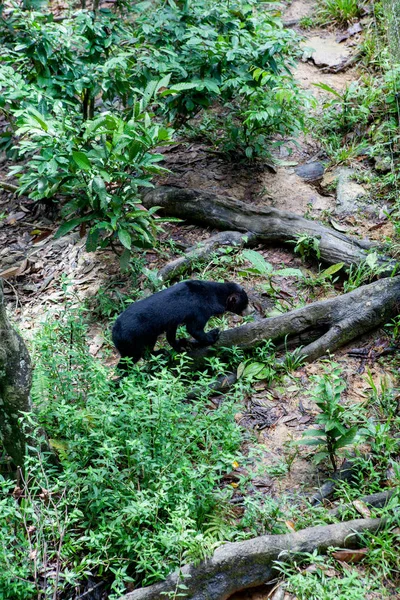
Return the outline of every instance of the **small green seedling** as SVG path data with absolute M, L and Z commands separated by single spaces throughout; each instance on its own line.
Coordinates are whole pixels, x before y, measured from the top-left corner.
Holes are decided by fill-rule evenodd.
M 318 464 L 329 457 L 334 470 L 337 471 L 337 451 L 351 444 L 355 439 L 357 432 L 357 426 L 348 428 L 346 424 L 346 408 L 340 404 L 341 396 L 346 387 L 340 366 L 336 363 L 332 363 L 330 367 L 325 369 L 324 375 L 314 377 L 315 386 L 310 393 L 311 398 L 321 411 L 316 418 L 316 423 L 320 427 L 306 430 L 300 443 L 316 447 L 318 451 L 314 456 L 314 462 Z

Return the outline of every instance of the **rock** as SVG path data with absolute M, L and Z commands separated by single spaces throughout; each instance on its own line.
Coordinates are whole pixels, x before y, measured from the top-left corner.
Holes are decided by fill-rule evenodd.
M 348 168 L 340 168 L 335 171 L 335 175 L 337 179 L 336 212 L 354 212 L 359 206 L 359 200 L 367 195 L 367 193 L 361 185 L 355 182 L 352 178 L 357 172 L 356 170 Z
M 334 187 L 337 178 L 337 174 L 335 172 L 329 171 L 324 173 L 323 177 L 320 183 L 320 187 L 323 192 L 326 193 L 331 193 Z
M 392 161 L 390 156 L 379 156 L 374 158 L 375 162 L 375 170 L 382 173 L 386 173 L 391 171 L 392 165 Z
M 325 168 L 323 164 L 317 161 L 301 165 L 295 169 L 296 174 L 306 181 L 312 182 L 313 181 L 318 181 L 322 178 L 324 174 Z
M 302 48 L 304 51 L 303 60 L 311 59 L 317 67 L 322 67 L 339 68 L 348 61 L 351 55 L 350 49 L 337 42 L 334 35 L 328 35 L 325 37 L 313 36 L 309 38 L 302 44 Z
M 285 168 L 278 168 L 276 175 L 265 171 L 260 177 L 260 181 L 268 192 L 268 198 L 263 201 L 265 204 L 302 215 L 311 207 L 315 210 L 320 211 L 332 208 L 333 200 L 319 194 L 315 187 L 310 185 L 293 170 Z

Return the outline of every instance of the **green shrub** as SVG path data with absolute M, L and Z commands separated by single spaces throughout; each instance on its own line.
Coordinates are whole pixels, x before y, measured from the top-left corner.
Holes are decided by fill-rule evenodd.
M 316 422 L 319 427 L 314 429 L 309 429 L 304 432 L 300 443 L 315 447 L 318 451 L 313 455 L 313 460 L 317 464 L 329 458 L 334 470 L 337 471 L 337 454 L 339 450 L 351 444 L 354 440 L 359 428 L 355 426 L 348 428 L 347 423 L 346 407 L 340 404 L 341 396 L 346 387 L 340 366 L 335 362 L 326 367 L 324 375 L 320 376 L 313 376 L 312 381 L 316 384 L 309 395 L 321 411 L 316 417 Z
M 29 417 L 32 427 L 44 427 L 60 460 L 60 468 L 55 468 L 44 451 L 38 450 L 38 432 L 31 447 L 20 504 L 11 494 L 13 486 L 4 481 L 0 501 L 1 511 L 2 543 L 0 547 L 0 597 L 30 600 L 37 597 L 37 589 L 44 584 L 47 596 L 52 596 L 55 587 L 66 595 L 89 576 L 103 579 L 114 590 L 110 597 L 118 598 L 129 581 L 146 584 L 162 579 L 168 572 L 187 560 L 197 560 L 209 554 L 222 540 L 230 538 L 229 510 L 225 508 L 230 489 L 223 492 L 216 487 L 222 475 L 231 470 L 233 461 L 239 459 L 240 431 L 234 420 L 235 404 L 227 398 L 218 410 L 209 410 L 207 401 L 209 378 L 205 375 L 200 376 L 200 389 L 204 389 L 204 395 L 194 402 L 185 402 L 192 375 L 187 360 L 180 356 L 174 373 L 165 367 L 162 357 L 147 367 L 133 367 L 130 375 L 118 386 L 109 377 L 109 371 L 87 352 L 85 327 L 78 313 L 72 313 L 44 325 L 34 344 L 35 370 L 32 394 L 36 412 Z M 50 574 L 43 584 L 48 569 L 59 572 L 58 585 Z
M 104 246 L 118 239 L 126 250 L 121 259 L 125 265 L 129 260 L 132 246 L 150 246 L 156 229 L 153 215 L 156 209 L 145 210 L 140 204 L 138 191 L 140 187 L 151 186 L 150 180 L 153 175 L 166 171 L 157 164 L 163 156 L 150 151 L 170 141 L 171 131 L 153 122 L 152 115 L 146 112 L 143 99 L 136 103 L 132 119 L 125 120 L 115 114 L 105 113 L 95 119 L 85 121 L 79 133 L 75 130 L 77 122 L 61 108 L 58 117 L 44 116 L 31 107 L 21 111 L 18 117 L 19 155 L 31 157 L 26 167 L 16 166 L 10 170 L 20 178 L 20 194 L 27 193 L 36 200 L 53 197 L 60 194 L 65 201 L 62 209 L 67 221 L 60 228 L 57 235 L 65 234 L 75 227 L 85 224 L 90 228 L 86 244 L 88 250 L 95 250 L 99 245 Z
M 353 20 L 361 16 L 360 6 L 361 2 L 358 0 L 323 0 L 318 9 L 318 16 L 320 21 L 325 24 L 329 23 L 348 24 Z

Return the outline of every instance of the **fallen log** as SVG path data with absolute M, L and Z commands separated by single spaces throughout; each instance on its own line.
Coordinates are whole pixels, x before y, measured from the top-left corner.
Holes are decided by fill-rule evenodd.
M 283 535 L 267 535 L 241 542 L 228 543 L 217 549 L 212 557 L 196 566 L 187 565 L 168 576 L 165 581 L 126 594 L 119 600 L 163 600 L 167 597 L 176 597 L 194 600 L 225 600 L 235 592 L 264 584 L 274 578 L 277 573 L 274 567 L 274 561 L 282 560 L 295 553 L 310 553 L 317 549 L 324 553 L 329 547 L 342 548 L 353 548 L 357 546 L 358 534 L 366 532 L 375 532 L 385 523 L 384 519 L 376 519 L 361 519 L 324 526 L 311 527 L 297 532 Z
M 366 258 L 368 249 L 373 248 L 373 244 L 367 241 L 348 237 L 342 233 L 322 225 L 315 221 L 308 220 L 296 214 L 269 207 L 252 206 L 230 197 L 221 196 L 203 191 L 160 186 L 145 193 L 142 200 L 143 205 L 147 208 L 159 206 L 162 213 L 168 216 L 175 216 L 188 221 L 223 230 L 231 230 L 243 232 L 249 235 L 253 235 L 254 242 L 281 243 L 293 242 L 297 236 L 305 234 L 320 239 L 319 249 L 321 260 L 329 264 L 334 264 L 342 262 L 347 266 L 359 263 Z M 395 263 L 386 257 L 382 257 L 381 264 L 389 263 L 388 274 L 392 272 Z
M 192 247 L 188 248 L 186 252 L 181 256 L 169 262 L 158 271 L 158 278 L 163 282 L 168 281 L 184 273 L 191 268 L 194 262 L 206 260 L 210 255 L 215 254 L 220 255 L 224 253 L 226 246 L 236 246 L 240 247 L 249 245 L 255 237 L 254 234 L 241 233 L 237 231 L 224 231 L 216 234 Z
M 357 337 L 382 325 L 399 312 L 400 306 L 400 276 L 379 280 L 337 297 L 311 304 L 275 317 L 263 319 L 221 332 L 220 336 L 213 348 L 237 346 L 243 348 L 251 348 L 268 339 L 272 340 L 275 344 L 284 341 L 287 347 L 302 346 L 301 353 L 308 361 L 313 361 L 329 352 L 333 352 Z M 206 348 L 195 348 L 188 354 L 194 359 L 200 359 L 212 353 L 212 347 Z

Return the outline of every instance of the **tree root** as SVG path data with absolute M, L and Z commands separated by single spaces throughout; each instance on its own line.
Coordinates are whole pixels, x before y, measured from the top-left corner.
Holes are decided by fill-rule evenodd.
M 384 519 L 361 519 L 330 525 L 313 527 L 284 535 L 266 535 L 242 542 L 228 543 L 217 549 L 212 557 L 196 566 L 188 565 L 168 576 L 165 581 L 134 591 L 123 596 L 120 600 L 164 600 L 168 597 L 186 598 L 192 600 L 224 600 L 237 591 L 264 584 L 275 577 L 274 561 L 283 560 L 291 554 L 302 552 L 312 553 L 316 548 L 322 553 L 330 547 L 343 548 L 353 548 L 357 546 L 358 534 L 366 531 L 375 532 L 385 523 Z
M 400 306 L 400 275 L 393 278 L 386 278 L 361 287 L 351 292 L 338 297 L 310 304 L 306 306 L 275 317 L 260 320 L 231 329 L 222 332 L 214 347 L 225 347 L 238 346 L 242 348 L 250 348 L 270 338 L 274 343 L 284 342 L 290 347 L 302 345 L 301 353 L 308 361 L 312 361 L 329 352 L 333 352 L 357 337 L 386 323 L 388 319 L 398 314 Z M 194 349 L 189 355 L 196 360 L 201 359 L 211 353 L 211 348 Z
M 346 459 L 340 469 L 331 475 L 331 476 L 325 483 L 321 485 L 318 491 L 311 497 L 310 502 L 313 505 L 321 503 L 325 499 L 330 498 L 333 494 L 338 483 L 345 481 L 350 482 L 354 479 L 355 471 L 355 466 L 351 460 Z
M 185 254 L 172 261 L 168 262 L 158 273 L 158 277 L 161 281 L 165 282 L 174 278 L 182 274 L 190 269 L 194 262 L 203 261 L 213 253 L 220 255 L 224 253 L 224 246 L 237 246 L 241 247 L 250 244 L 253 238 L 255 238 L 254 234 L 247 234 L 236 231 L 224 231 L 216 234 L 204 241 L 188 249 Z
M 367 505 L 368 507 L 381 508 L 385 507 L 389 502 L 391 498 L 399 493 L 400 489 L 398 488 L 393 488 L 380 492 L 362 497 L 358 500 Z M 338 518 L 347 512 L 345 511 L 350 508 L 355 508 L 352 504 L 346 503 L 339 506 L 333 509 L 329 510 L 329 514 L 334 517 Z
M 231 230 L 243 232 L 248 235 L 252 235 L 253 242 L 284 243 L 294 242 L 297 236 L 305 234 L 320 239 L 319 248 L 321 261 L 331 264 L 342 262 L 347 266 L 359 263 L 366 258 L 368 249 L 375 246 L 369 242 L 348 237 L 344 234 L 289 212 L 269 207 L 255 207 L 229 197 L 219 196 L 208 192 L 161 186 L 145 193 L 142 200 L 143 204 L 146 208 L 159 206 L 164 214 L 181 218 L 193 222 L 223 230 Z M 381 257 L 381 264 L 389 263 L 387 273 L 391 273 L 396 264 L 385 257 Z

